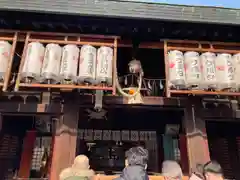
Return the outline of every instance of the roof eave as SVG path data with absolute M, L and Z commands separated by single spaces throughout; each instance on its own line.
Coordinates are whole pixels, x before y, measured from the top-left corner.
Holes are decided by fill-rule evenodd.
M 129 1 L 111 0 L 89 0 L 85 1 L 73 0 L 66 0 L 65 2 L 61 0 L 49 1 L 32 1 L 28 0 L 24 1 L 13 0 L 9 1 L 0 1 L 1 10 L 9 10 L 26 11 L 37 12 L 52 13 L 69 14 L 85 16 L 100 16 L 105 17 L 128 18 L 156 20 L 177 21 L 182 21 L 207 23 L 239 25 L 240 23 L 240 9 L 231 9 L 216 7 L 207 7 L 185 6 L 164 4 L 156 3 L 149 3 Z

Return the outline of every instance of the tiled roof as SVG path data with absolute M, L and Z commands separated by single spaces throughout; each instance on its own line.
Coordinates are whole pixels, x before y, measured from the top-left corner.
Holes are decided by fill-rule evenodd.
M 81 15 L 114 17 L 127 18 L 150 19 L 161 20 L 184 21 L 210 23 L 233 24 L 240 24 L 240 9 L 231 9 L 216 7 L 206 7 L 188 6 L 174 5 L 155 3 L 137 2 L 130 0 L 54 0 L 50 1 L 44 0 L 0 0 L 0 9 L 5 10 L 10 10 L 33 11 L 42 12 L 57 13 Z

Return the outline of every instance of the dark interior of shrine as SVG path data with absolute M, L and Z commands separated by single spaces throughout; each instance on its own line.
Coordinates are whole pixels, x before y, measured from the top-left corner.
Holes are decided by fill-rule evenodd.
M 146 107 L 136 108 L 124 106 L 122 107 L 107 109 L 106 118 L 102 120 L 90 119 L 89 120 L 88 113 L 85 113 L 85 117 L 79 121 L 79 130 L 78 139 L 77 154 L 87 154 L 90 158 L 91 167 L 97 171 L 103 172 L 107 174 L 116 174 L 124 167 L 125 151 L 131 147 L 140 145 L 146 147 L 149 151 L 150 157 L 148 168 L 149 173 L 154 172 L 160 172 L 162 160 L 171 158 L 180 162 L 180 160 L 178 136 L 182 131 L 182 127 L 183 111 L 179 110 L 169 109 L 168 110 L 164 109 L 160 110 L 156 107 Z M 171 133 L 168 127 L 169 126 L 177 126 L 174 132 Z
M 144 74 L 145 78 L 154 79 L 163 79 L 165 78 L 164 61 L 164 54 L 163 49 L 142 49 L 142 48 L 137 50 L 136 55 L 136 59 L 140 60 L 144 71 Z M 124 48 L 124 47 L 118 49 L 118 55 L 117 59 L 118 67 L 118 72 L 120 76 L 122 76 L 128 74 L 128 66 L 127 64 L 132 60 L 133 50 L 132 48 Z
M 148 95 L 149 96 L 163 96 L 164 94 L 165 77 L 164 58 L 164 54 L 162 49 L 142 49 L 142 48 L 135 51 L 134 52 L 132 48 L 128 48 L 124 47 L 122 48 L 118 48 L 117 67 L 119 68 L 117 69 L 120 83 L 122 87 L 138 86 L 137 78 L 129 74 L 128 65 L 128 63 L 132 60 L 133 54 L 135 55 L 136 59 L 140 60 L 144 73 L 144 77 L 142 85 L 142 89 L 148 90 L 146 91 L 141 91 L 142 95 L 144 96 Z

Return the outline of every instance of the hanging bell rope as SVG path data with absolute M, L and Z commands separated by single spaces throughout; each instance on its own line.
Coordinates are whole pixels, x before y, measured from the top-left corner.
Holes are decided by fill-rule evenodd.
M 140 61 L 136 60 L 137 52 L 139 48 L 140 41 L 136 38 L 132 39 L 133 45 L 132 62 L 131 60 L 129 64 L 129 69 L 130 73 L 134 73 L 134 74 L 138 73 L 139 74 L 138 87 L 135 93 L 131 94 L 125 93 L 123 89 L 122 89 L 118 79 L 117 65 L 115 64 L 116 79 L 116 85 L 117 89 L 120 93 L 122 95 L 130 98 L 134 97 L 140 93 L 142 87 L 142 83 L 144 74 Z
M 104 92 L 103 94 L 103 90 L 96 90 L 95 97 L 95 104 L 94 109 L 97 111 L 101 111 L 102 110 L 103 96 Z

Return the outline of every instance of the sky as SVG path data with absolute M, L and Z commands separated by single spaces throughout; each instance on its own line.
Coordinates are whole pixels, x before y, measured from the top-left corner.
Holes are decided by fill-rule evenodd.
M 161 3 L 176 4 L 189 5 L 206 6 L 214 6 L 230 8 L 239 8 L 240 10 L 240 0 L 134 0 L 137 1 L 154 2 Z

